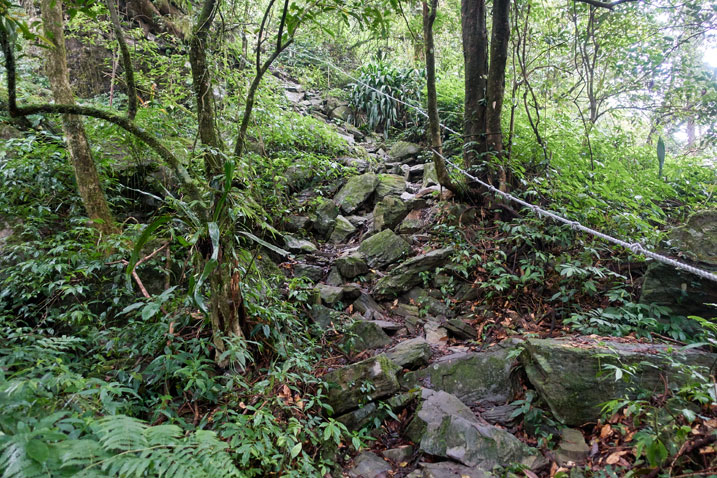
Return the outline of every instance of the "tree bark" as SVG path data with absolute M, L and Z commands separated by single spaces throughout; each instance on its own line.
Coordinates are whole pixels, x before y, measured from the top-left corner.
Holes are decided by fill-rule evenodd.
M 130 120 L 134 120 L 137 110 L 137 96 L 136 85 L 134 77 L 134 71 L 128 47 L 126 43 L 118 14 L 113 0 L 106 0 L 106 4 L 108 9 L 115 36 L 119 46 L 126 82 L 126 91 L 128 99 L 128 108 L 127 115 Z
M 464 162 L 467 169 L 474 166 L 485 151 L 484 147 L 485 137 L 486 91 L 488 71 L 488 39 L 486 23 L 486 9 L 485 0 L 461 0 L 462 34 L 465 69 L 465 98 L 464 121 Z
M 488 152 L 498 157 L 502 156 L 503 146 L 501 119 L 501 115 L 505 89 L 505 74 L 510 34 L 509 14 L 510 10 L 510 0 L 494 0 L 493 9 L 490 64 L 490 68 L 488 73 L 486 99 L 486 147 Z
M 429 6 L 426 0 L 423 0 L 423 34 L 424 38 L 427 78 L 427 108 L 429 123 L 429 140 L 434 151 L 433 158 L 438 180 L 441 185 L 452 191 L 455 189 L 447 170 L 445 162 L 442 157 L 442 143 L 437 102 L 435 61 L 435 52 L 433 32 L 433 26 L 436 16 L 438 0 L 431 0 L 431 5 Z
M 79 192 L 88 215 L 95 227 L 104 234 L 108 234 L 118 232 L 108 206 L 91 153 L 81 118 L 73 114 L 63 114 L 62 119 L 63 129 Z M 70 86 L 65 43 L 62 4 L 60 0 L 42 0 L 41 11 L 45 36 L 53 42 L 54 47 L 47 50 L 47 72 L 55 102 L 59 104 L 74 105 L 74 96 Z

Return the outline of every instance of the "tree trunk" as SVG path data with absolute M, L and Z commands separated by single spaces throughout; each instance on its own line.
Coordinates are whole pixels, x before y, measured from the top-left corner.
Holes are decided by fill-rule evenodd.
M 427 76 L 427 107 L 429 123 L 429 140 L 434 151 L 433 158 L 439 183 L 444 187 L 450 190 L 455 190 L 442 157 L 442 144 L 437 103 L 435 62 L 435 53 L 433 33 L 433 26 L 436 16 L 438 0 L 431 0 L 431 6 L 424 0 L 423 3 L 423 32 L 425 47 L 425 52 Z
M 486 147 L 488 152 L 498 156 L 502 156 L 503 148 L 501 121 L 501 114 L 505 89 L 505 72 L 507 60 L 510 34 L 509 14 L 510 10 L 510 0 L 494 0 L 490 52 L 490 68 L 488 74 L 486 98 Z
M 108 206 L 91 153 L 81 118 L 73 114 L 63 114 L 62 119 L 63 129 L 79 192 L 88 215 L 96 228 L 104 234 L 108 234 L 118 232 Z M 60 0 L 42 0 L 41 11 L 45 36 L 54 43 L 54 47 L 47 50 L 47 71 L 54 99 L 57 104 L 74 105 L 74 96 L 70 86 L 64 34 L 62 4 Z
M 484 149 L 485 137 L 486 91 L 488 68 L 488 38 L 486 24 L 486 9 L 485 0 L 462 0 L 461 5 L 462 33 L 465 68 L 465 100 L 464 123 L 464 162 L 467 169 L 476 165 Z

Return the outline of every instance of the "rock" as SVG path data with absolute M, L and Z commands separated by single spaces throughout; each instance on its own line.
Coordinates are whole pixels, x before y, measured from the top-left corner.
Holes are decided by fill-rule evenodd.
M 411 247 L 407 242 L 390 230 L 386 229 L 364 240 L 359 247 L 359 251 L 365 258 L 368 265 L 373 268 L 382 268 L 393 263 L 406 256 L 411 253 Z
M 353 310 L 361 314 L 367 319 L 379 319 L 385 316 L 386 312 L 384 308 L 374 301 L 370 295 L 362 293 L 360 297 L 355 300 L 353 304 Z
M 464 320 L 456 318 L 457 319 L 451 319 L 447 321 L 442 326 L 447 330 L 449 334 L 459 339 L 464 340 L 471 340 L 477 338 L 477 332 L 474 327 L 464 321 Z
M 376 190 L 377 199 L 382 199 L 391 195 L 399 196 L 406 191 L 407 184 L 403 176 L 391 174 L 379 174 L 379 183 Z
M 383 347 L 391 343 L 391 339 L 383 330 L 379 325 L 372 321 L 358 320 L 349 328 L 349 332 L 356 337 L 349 337 L 349 347 L 354 354 L 361 351 Z
M 383 457 L 386 458 L 394 463 L 399 464 L 409 461 L 413 454 L 414 448 L 410 445 L 403 445 L 403 446 L 396 448 L 385 450 L 382 453 Z
M 341 275 L 336 267 L 332 267 L 329 272 L 328 276 L 325 282 L 328 285 L 338 287 L 342 285 L 344 281 Z
M 322 305 L 318 304 L 314 304 L 311 308 L 310 315 L 314 322 L 318 324 L 321 328 L 326 329 L 330 328 L 337 322 L 340 316 L 339 312 Z
M 315 210 L 315 216 L 313 222 L 313 229 L 322 237 L 328 237 L 333 229 L 336 219 L 339 214 L 339 209 L 332 201 L 324 199 Z
M 378 407 L 373 401 L 355 410 L 351 411 L 336 418 L 336 420 L 342 423 L 350 430 L 355 431 L 365 427 L 371 423 L 377 415 Z
M 311 167 L 307 165 L 299 165 L 295 164 L 287 168 L 284 173 L 284 179 L 290 191 L 295 192 L 300 190 L 311 182 L 315 177 L 315 173 Z
M 318 284 L 316 288 L 323 303 L 329 305 L 334 305 L 340 301 L 343 297 L 343 292 L 342 288 L 325 284 Z
M 291 215 L 285 219 L 284 224 L 284 229 L 289 232 L 294 233 L 307 229 L 310 223 L 310 219 L 307 216 Z
M 399 303 L 393 310 L 394 313 L 403 317 L 407 317 L 411 316 L 418 317 L 419 315 L 419 310 L 417 306 L 403 303 Z
M 318 282 L 322 279 L 324 272 L 322 267 L 314 265 L 304 264 L 297 264 L 294 270 L 294 277 L 303 277 L 308 279 L 313 282 Z
M 590 453 L 590 448 L 587 444 L 582 434 L 578 429 L 566 428 L 561 431 L 561 441 L 554 453 L 558 464 L 562 466 L 566 465 L 570 462 L 577 464 L 583 463 L 588 457 Z
M 386 229 L 393 229 L 405 218 L 409 211 L 404 202 L 400 199 L 394 196 L 388 196 L 377 203 L 373 211 L 374 221 L 374 230 L 379 231 Z
M 392 361 L 403 368 L 414 369 L 422 367 L 428 364 L 432 354 L 431 348 L 427 341 L 421 337 L 407 340 L 401 342 L 387 351 L 386 356 Z
M 425 164 L 416 164 L 408 168 L 408 181 L 413 182 L 421 181 L 423 177 L 425 168 Z
M 408 142 L 402 141 L 397 141 L 391 148 L 388 154 L 392 159 L 394 161 L 404 161 L 407 159 L 417 156 L 422 150 L 420 146 L 416 144 Z
M 714 282 L 664 264 L 656 262 L 650 265 L 645 276 L 640 302 L 656 304 L 669 307 L 675 315 L 689 316 L 694 315 L 709 319 L 717 317 L 717 307 L 706 305 L 717 303 L 717 289 Z M 682 260 L 707 271 L 717 274 L 717 210 L 707 210 L 693 214 L 684 226 L 671 230 L 669 244 L 672 249 L 668 255 L 683 256 Z
M 336 119 L 341 121 L 346 122 L 350 119 L 352 113 L 350 107 L 347 105 L 341 105 L 331 111 L 329 115 L 330 119 Z
M 358 173 L 364 173 L 368 171 L 369 167 L 369 163 L 367 160 L 363 159 L 348 157 L 338 158 L 339 163 L 347 167 L 355 168 Z
M 358 228 L 370 223 L 373 221 L 373 217 L 372 212 L 368 214 L 363 216 L 353 215 L 346 217 L 352 224 Z
M 424 330 L 426 341 L 431 345 L 439 345 L 446 342 L 448 337 L 447 330 L 441 326 L 440 322 L 433 320 L 424 324 Z
M 355 458 L 353 467 L 348 472 L 349 478 L 386 478 L 388 477 L 387 473 L 392 469 L 388 463 L 372 452 L 364 452 Z
M 356 300 L 361 296 L 362 292 L 360 286 L 357 284 L 346 284 L 341 287 L 342 291 L 342 299 L 347 302 Z
M 634 390 L 638 388 L 660 391 L 664 389 L 663 375 L 669 384 L 680 384 L 684 379 L 676 369 L 672 368 L 666 354 L 670 354 L 675 362 L 710 367 L 717 361 L 717 355 L 693 350 L 675 351 L 673 347 L 660 344 L 629 343 L 606 339 L 594 339 L 587 337 L 549 339 L 526 339 L 524 352 L 520 357 L 528 378 L 558 420 L 569 426 L 580 426 L 589 422 L 595 422 L 600 416 L 600 404 L 609 400 L 627 397 L 635 398 Z M 604 374 L 604 365 L 624 367 L 639 366 L 639 371 L 628 381 L 615 379 L 614 373 Z M 641 362 L 648 364 L 640 366 Z
M 343 277 L 349 280 L 353 279 L 358 276 L 365 274 L 369 272 L 369 267 L 361 254 L 357 253 L 352 253 L 352 254 L 338 258 L 334 263 Z
M 546 462 L 536 449 L 529 447 L 505 430 L 493 426 L 480 424 L 471 410 L 454 396 L 444 392 L 423 389 L 422 400 L 416 415 L 407 428 L 408 437 L 415 443 L 419 444 L 419 449 L 425 453 L 454 460 L 464 465 L 486 471 L 490 471 L 496 466 L 506 466 L 512 464 L 519 464 L 532 468 L 537 468 Z
M 507 404 L 503 405 L 492 406 L 480 413 L 481 418 L 492 424 L 498 424 L 505 427 L 513 425 L 516 421 L 516 419 L 513 415 L 515 411 L 520 407 L 518 405 Z
M 427 200 L 424 198 L 419 198 L 414 194 L 409 192 L 405 192 L 400 195 L 400 199 L 403 200 L 410 212 L 411 211 L 417 209 L 424 209 L 427 205 Z
M 414 257 L 406 261 L 394 269 L 387 275 L 379 280 L 374 287 L 373 292 L 374 297 L 380 300 L 387 299 L 394 297 L 409 290 L 422 282 L 421 272 L 431 271 L 447 262 L 453 253 L 453 247 L 451 247 L 434 250 L 425 254 Z
M 393 322 L 386 320 L 372 320 L 372 322 L 379 326 L 383 330 L 388 334 L 391 335 L 395 334 L 398 331 L 404 328 L 400 323 Z
M 452 317 L 454 314 L 450 307 L 443 302 L 430 295 L 429 291 L 418 287 L 411 289 L 405 296 L 406 299 L 411 302 L 417 304 L 420 310 L 425 311 L 428 315 L 448 317 Z M 440 292 L 436 291 L 440 297 Z
M 314 252 L 318 250 L 316 246 L 311 242 L 307 240 L 297 238 L 288 234 L 284 236 L 284 240 L 286 248 L 291 252 L 298 253 L 307 253 Z
M 10 125 L 11 124 L 0 124 L 0 139 L 5 140 L 20 138 L 22 135 L 21 131 Z
M 436 168 L 434 162 L 424 164 L 424 168 L 422 182 L 422 189 L 432 185 L 439 185 Z
M 412 234 L 418 232 L 431 226 L 435 223 L 435 210 L 431 209 L 424 209 L 420 210 L 414 210 L 408 213 L 406 217 L 402 221 L 397 231 L 402 234 Z
M 336 244 L 340 243 L 345 242 L 348 237 L 352 235 L 356 231 L 356 227 L 342 215 L 336 217 L 334 228 L 330 236 L 330 242 Z
M 286 97 L 289 102 L 294 103 L 298 103 L 304 99 L 305 95 L 303 92 L 297 91 L 291 91 L 285 90 L 284 92 Z
M 401 369 L 382 354 L 333 371 L 324 376 L 324 381 L 338 385 L 329 389 L 328 396 L 328 402 L 332 407 L 335 414 L 340 414 L 356 408 L 365 403 L 392 395 L 399 391 L 399 383 L 396 375 Z M 366 384 L 372 384 L 368 389 L 363 386 Z
M 465 466 L 452 462 L 440 462 L 436 463 L 421 463 L 422 472 L 418 478 L 491 478 L 493 475 L 487 472 L 477 469 Z
M 379 181 L 377 175 L 372 173 L 366 173 L 361 175 L 351 177 L 335 197 L 334 200 L 343 212 L 350 214 L 357 210 L 373 193 L 378 185 Z
M 446 392 L 455 396 L 468 405 L 472 405 L 479 401 L 497 403 L 505 403 L 513 396 L 513 384 L 511 378 L 511 362 L 508 358 L 508 354 L 515 350 L 515 345 L 511 343 L 506 345 L 500 344 L 485 351 L 476 353 L 472 352 L 456 353 L 442 357 L 425 369 L 407 373 L 401 380 L 402 386 L 408 389 L 412 388 L 419 384 L 432 389 Z

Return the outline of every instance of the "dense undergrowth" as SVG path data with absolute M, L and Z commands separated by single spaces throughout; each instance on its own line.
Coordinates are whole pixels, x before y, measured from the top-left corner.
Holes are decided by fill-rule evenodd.
M 291 111 L 275 78 L 266 78 L 250 130 L 251 150 L 237 165 L 232 181 L 243 199 L 232 210 L 240 246 L 236 258 L 253 332 L 245 341 L 228 341 L 224 358 L 230 358 L 234 368 L 219 368 L 209 325 L 198 309 L 190 281 L 197 275 L 194 253 L 201 247 L 198 230 L 166 170 L 138 142 L 111 125 L 92 120 L 86 122 L 110 205 L 123 226 L 121 234 L 102 240 L 86 223 L 57 124 L 37 121 L 38 130 L 0 144 L 0 218 L 13 228 L 12 240 L 0 245 L 0 463 L 4 477 L 24 476 L 323 476 L 336 461 L 336 450 L 358 449 L 369 441 L 366 430 L 350 434 L 343 425 L 327 417 L 326 391 L 315 367 L 334 347 L 311 326 L 305 312 L 310 295 L 301 281 L 287 282 L 272 260 L 275 229 L 286 214 L 311 205 L 292 203 L 292 193 L 309 188 L 321 195 L 330 183 L 351 172 L 336 161 L 340 155 L 355 154 L 326 122 Z M 458 247 L 456 262 L 430 275 L 451 278 L 440 285 L 449 306 L 458 283 L 474 283 L 480 292 L 475 302 L 488 317 L 479 340 L 488 343 L 510 335 L 566 332 L 709 343 L 715 335 L 701 320 L 675 316 L 666 308 L 638 303 L 639 283 L 633 279 L 644 272 L 644 260 L 527 213 L 508 219 L 479 203 L 443 217 L 433 230 L 438 240 Z M 555 113 L 544 124 L 549 161 L 537 143 L 524 115 L 518 109 L 507 168 L 511 171 L 514 193 L 595 228 L 652 247 L 660 245 L 665 229 L 697 209 L 714 207 L 716 172 L 700 165 L 701 158 L 670 155 L 660 178 L 654 147 L 614 130 L 593 132 L 591 152 L 583 145 L 581 126 Z M 185 68 L 182 52 L 163 52 L 137 34 L 136 40 L 145 56 L 139 84 L 145 100 L 137 121 L 150 126 L 197 172 L 202 168 L 195 147 L 192 110 L 186 87 L 170 72 Z M 341 79 L 342 93 L 356 109 L 355 121 L 365 130 L 415 140 L 426 136 L 421 118 L 362 87 Z M 379 62 L 356 71 L 361 80 L 410 102 L 423 102 L 420 72 Z M 463 114 L 462 79 L 446 76 L 437 85 L 442 121 L 460 132 Z M 173 216 L 142 248 L 136 278 L 127 276 L 127 260 L 148 224 L 161 215 Z M 640 403 L 608 403 L 609 416 L 632 405 L 632 418 L 656 429 L 656 403 L 645 397 Z M 220 105 L 235 114 L 249 72 L 238 71 Z M 47 96 L 46 85 L 31 79 L 20 84 L 23 100 Z M 289 64 L 309 84 L 332 87 L 315 69 Z M 663 454 L 657 429 L 645 441 L 651 463 Z M 699 387 L 680 392 L 687 400 L 705 405 L 704 376 Z M 460 139 L 446 134 L 445 150 L 458 158 Z M 683 417 L 670 423 L 678 428 L 692 424 L 697 417 Z M 90 102 L 109 107 L 109 96 L 99 95 Z M 524 413 L 537 413 L 528 398 Z M 21 66 L 28 72 L 37 66 L 29 60 Z M 114 107 L 124 104 L 122 95 L 114 96 Z M 237 67 L 227 61 L 221 68 L 225 72 Z

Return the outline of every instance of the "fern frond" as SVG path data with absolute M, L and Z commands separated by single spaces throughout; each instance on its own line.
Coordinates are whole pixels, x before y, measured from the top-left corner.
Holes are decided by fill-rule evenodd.
M 103 448 L 107 451 L 124 451 L 142 449 L 148 447 L 148 442 L 144 434 L 148 426 L 140 420 L 122 415 L 115 415 L 103 418 L 99 420 L 94 424 L 93 429 L 99 440 Z

